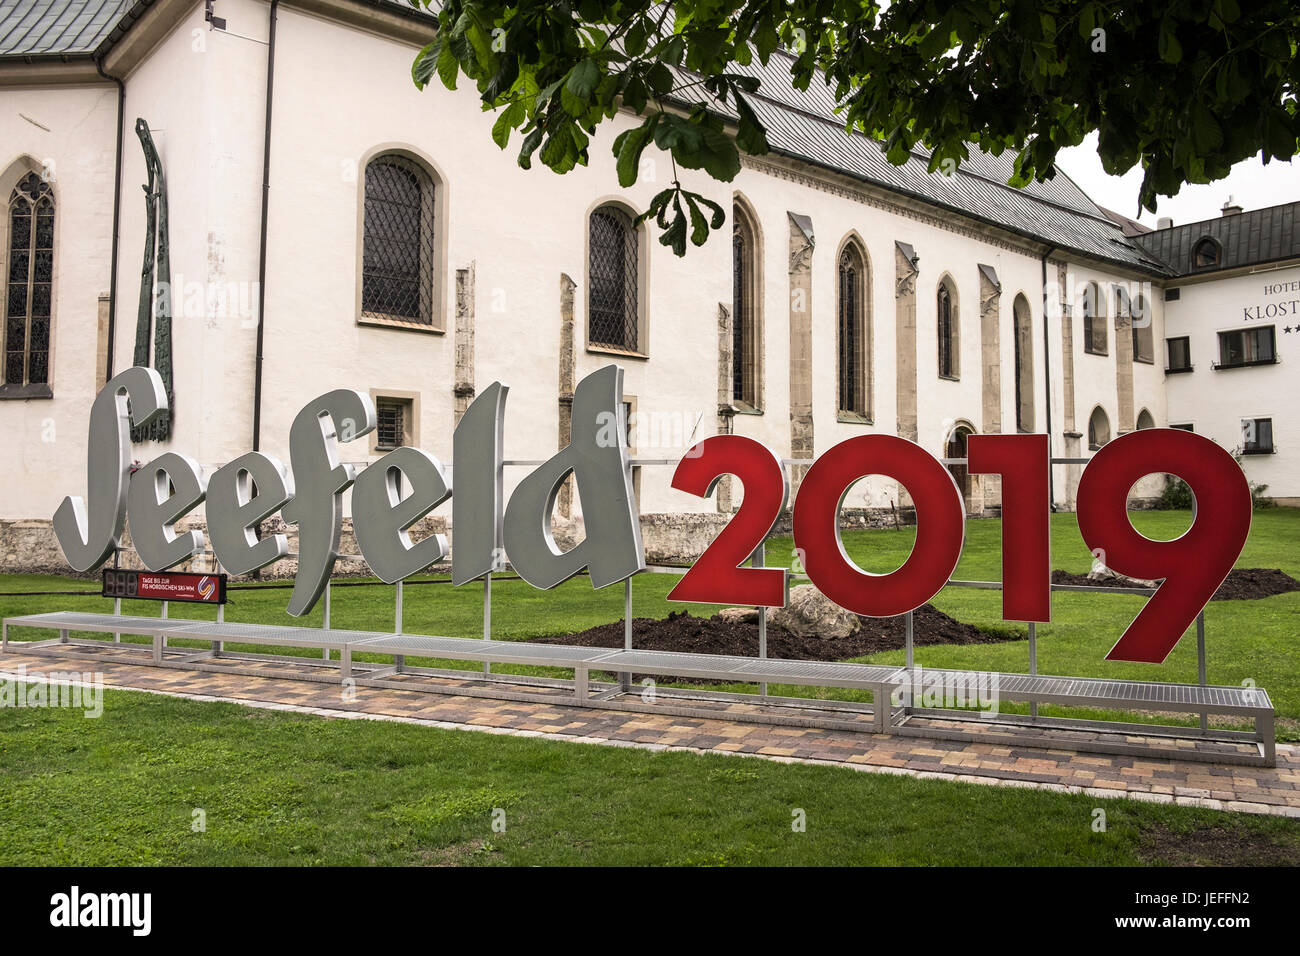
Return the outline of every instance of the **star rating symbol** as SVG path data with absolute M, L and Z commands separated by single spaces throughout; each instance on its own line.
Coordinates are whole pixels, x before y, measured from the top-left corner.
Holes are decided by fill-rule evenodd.
M 1284 327 L 1284 333 L 1289 334 L 1293 331 L 1293 327 L 1287 326 L 1289 327 Z M 1294 331 L 1300 332 L 1300 326 L 1296 326 L 1298 327 L 1294 327 Z

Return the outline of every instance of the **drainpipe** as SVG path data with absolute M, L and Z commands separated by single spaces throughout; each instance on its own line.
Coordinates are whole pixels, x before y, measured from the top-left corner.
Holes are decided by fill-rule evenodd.
M 115 323 L 121 201 L 121 190 L 123 151 L 123 129 L 125 90 L 123 81 L 107 73 L 104 69 L 102 56 L 96 56 L 94 62 L 100 76 L 117 86 L 117 129 L 116 136 L 110 272 L 109 305 L 107 340 L 106 382 L 113 377 L 115 354 Z
M 252 448 L 255 452 L 260 449 L 261 403 L 262 399 L 262 373 L 264 353 L 264 322 L 270 177 L 273 89 L 277 16 L 280 0 L 272 0 L 270 7 L 265 102 L 264 155 L 260 234 L 258 293 L 258 311 L 256 337 Z
M 1047 274 L 1047 261 L 1049 256 L 1056 251 L 1056 246 L 1051 246 L 1044 253 L 1040 260 L 1043 307 L 1044 347 L 1044 374 L 1046 405 L 1046 428 L 1049 439 L 1049 455 L 1051 450 L 1052 422 L 1052 395 L 1050 373 L 1050 333 Z M 1052 513 L 1057 511 L 1054 493 L 1054 468 L 1049 465 L 1048 477 L 1049 483 L 1049 506 Z

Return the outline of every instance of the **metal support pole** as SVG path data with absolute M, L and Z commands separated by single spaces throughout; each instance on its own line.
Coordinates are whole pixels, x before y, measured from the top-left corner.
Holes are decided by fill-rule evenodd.
M 224 650 L 224 641 L 214 641 L 211 646 L 214 657 L 219 657 Z M 223 623 L 225 622 L 224 604 L 218 604 L 217 611 L 217 623 Z M 215 574 L 219 576 L 221 573 L 221 567 L 216 555 L 213 551 L 213 569 Z
M 113 569 L 120 569 L 120 547 L 114 547 L 113 554 Z M 115 616 L 121 616 L 121 598 L 117 596 L 114 600 L 114 610 L 113 612 Z M 121 643 L 121 632 L 114 632 L 113 637 L 114 643 Z
M 161 601 L 161 618 L 166 620 L 169 616 L 169 601 Z M 161 647 L 165 649 L 168 645 L 167 637 L 164 634 L 161 638 Z
M 632 651 L 632 577 L 628 577 L 625 581 L 624 635 L 624 651 Z M 621 687 L 624 692 L 629 692 L 631 688 L 631 672 L 624 672 L 619 675 Z
M 910 611 L 905 614 L 905 640 L 906 666 L 909 671 L 913 669 L 914 665 L 914 612 Z
M 767 619 L 768 609 L 764 607 L 758 607 L 758 655 L 760 659 L 767 659 Z M 760 568 L 764 566 L 765 558 L 765 542 L 760 542 L 755 550 L 752 561 L 752 566 Z M 766 681 L 759 683 L 759 696 L 765 698 L 768 693 L 768 686 Z
M 396 584 L 395 589 L 395 633 L 400 635 L 403 631 L 403 583 L 400 579 Z
M 483 602 L 483 640 L 491 640 L 492 613 L 491 609 L 492 605 L 491 570 L 484 575 Z M 491 674 L 491 665 L 490 661 L 484 661 L 482 667 L 483 674 L 486 676 Z
M 1198 682 L 1200 686 L 1207 686 L 1207 663 L 1205 639 L 1205 617 L 1203 608 L 1196 618 L 1196 635 L 1198 659 Z M 1208 732 L 1208 712 L 1202 712 L 1200 716 L 1200 726 L 1202 733 Z
M 332 581 L 327 581 L 324 594 L 323 611 L 323 630 L 329 630 L 331 625 L 331 587 Z M 322 648 L 321 657 L 325 660 L 330 660 L 330 652 L 328 648 Z
M 1036 622 L 1030 621 L 1028 625 L 1029 659 L 1029 672 L 1032 676 L 1037 674 L 1036 627 Z M 1037 702 L 1030 702 L 1030 716 L 1034 718 L 1038 717 L 1038 706 Z

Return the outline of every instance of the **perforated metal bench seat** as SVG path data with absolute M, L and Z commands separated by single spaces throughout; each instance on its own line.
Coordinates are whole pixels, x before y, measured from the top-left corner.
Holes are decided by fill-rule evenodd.
M 1154 710 L 1240 714 L 1273 713 L 1273 706 L 1267 693 L 1260 688 L 1186 684 L 1180 683 L 1131 681 L 999 673 L 995 675 L 998 695 L 1004 699 L 1030 702 L 1103 707 L 1122 704 Z M 922 673 L 927 677 L 956 679 L 969 678 L 972 672 L 925 668 Z M 899 669 L 890 678 L 891 684 L 900 685 L 909 680 L 907 669 Z
M 100 632 L 277 646 L 338 649 L 366 639 L 382 636 L 382 632 L 231 623 L 177 618 L 158 618 L 76 612 L 52 612 L 4 619 L 5 644 L 10 627 L 39 627 L 63 632 L 80 631 Z

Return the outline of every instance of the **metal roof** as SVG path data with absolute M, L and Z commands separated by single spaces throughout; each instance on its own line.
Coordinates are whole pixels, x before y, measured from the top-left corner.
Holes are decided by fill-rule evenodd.
M 71 56 L 92 54 L 111 33 L 128 9 L 134 5 L 134 0 L 0 0 L 0 56 Z
M 1125 236 L 1120 227 L 1067 176 L 1059 171 L 1053 179 L 1019 188 L 1007 185 L 1013 171 L 1014 155 L 1010 150 L 997 157 L 971 147 L 970 157 L 949 174 L 928 172 L 928 156 L 916 150 L 905 164 L 896 167 L 887 158 L 880 144 L 860 134 L 848 132 L 836 112 L 835 98 L 827 83 L 812 82 L 806 91 L 794 89 L 786 55 L 778 51 L 765 66 L 756 61 L 747 67 L 733 66 L 734 70 L 756 76 L 763 82 L 758 93 L 746 97 L 767 130 L 769 144 L 774 151 L 993 224 L 1037 241 L 1150 273 L 1168 274 L 1165 264 Z
M 1200 274 L 1300 257 L 1300 201 L 1148 232 L 1136 237 L 1135 241 L 1164 262 L 1178 275 Z M 1194 248 L 1205 237 L 1218 243 L 1221 253 L 1218 265 L 1199 268 L 1193 266 L 1192 257 Z

